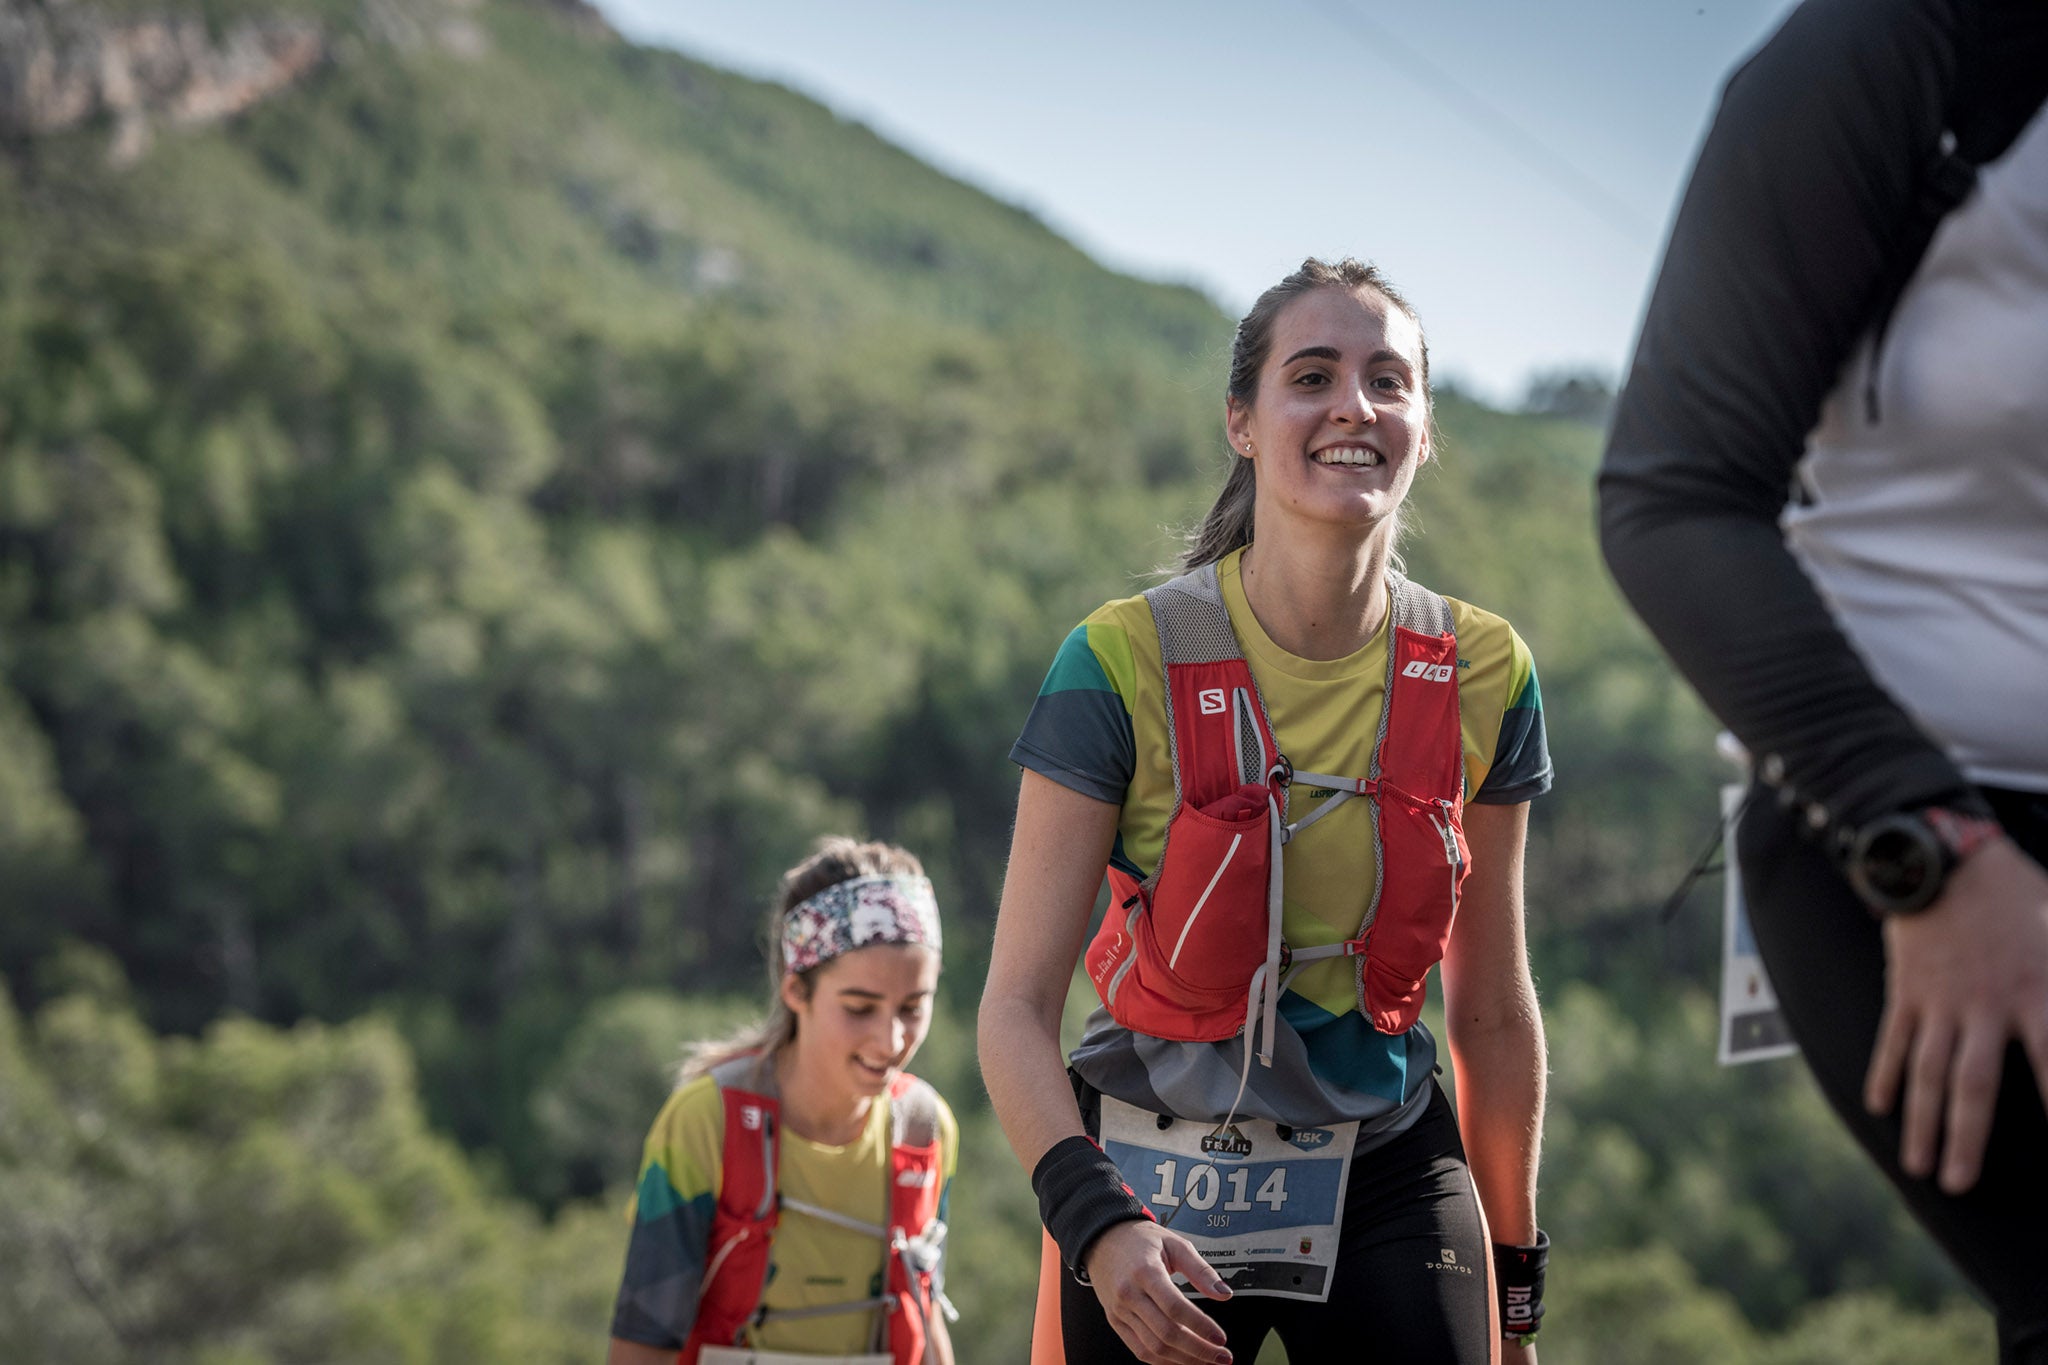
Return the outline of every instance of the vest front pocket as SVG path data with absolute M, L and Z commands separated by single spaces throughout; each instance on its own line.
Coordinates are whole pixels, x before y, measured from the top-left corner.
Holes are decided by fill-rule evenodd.
M 1200 1011 L 1242 1004 L 1252 976 L 1265 956 L 1265 925 L 1271 857 L 1268 788 L 1249 783 L 1203 809 L 1183 805 L 1170 825 L 1160 876 L 1152 891 L 1149 909 L 1134 928 L 1138 944 L 1136 969 L 1151 991 Z
M 1460 890 L 1470 865 L 1459 803 L 1416 796 L 1383 783 L 1382 866 L 1404 868 L 1399 891 L 1384 888 L 1360 974 L 1361 1008 L 1380 1033 L 1399 1034 L 1414 1024 L 1423 1006 L 1428 970 L 1442 959 L 1453 926 Z

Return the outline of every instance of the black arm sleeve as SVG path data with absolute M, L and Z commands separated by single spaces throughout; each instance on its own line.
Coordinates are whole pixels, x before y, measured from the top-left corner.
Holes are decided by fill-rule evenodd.
M 1961 0 L 1809 0 L 1729 82 L 1686 192 L 1647 312 L 1600 476 L 1602 549 L 1623 592 L 1714 711 L 1758 757 L 1776 756 L 1791 789 L 1845 823 L 1933 801 L 1975 805 L 1974 793 L 1958 769 L 1875 682 L 1785 545 L 1777 526 L 1805 440 L 1858 339 L 1889 305 L 1924 250 L 1944 207 L 1927 190 L 1953 161 L 1945 134 L 1955 132 L 1971 162 L 1989 159 L 2019 132 L 2024 93 L 1985 98 L 1986 50 L 1988 36 L 2032 24 L 2038 57 L 2040 20 Z

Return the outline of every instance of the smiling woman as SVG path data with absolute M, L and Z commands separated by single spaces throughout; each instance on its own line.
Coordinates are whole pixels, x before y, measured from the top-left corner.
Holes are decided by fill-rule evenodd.
M 942 1288 L 946 1203 L 958 1149 L 957 1125 L 942 1098 L 905 1070 L 927 1033 L 940 964 L 941 933 L 933 891 L 914 856 L 895 846 L 834 838 L 787 874 L 774 924 L 775 982 L 770 1018 L 733 1039 L 699 1045 L 647 1137 L 625 1270 L 612 1327 L 610 1365 L 694 1365 L 856 1362 L 860 1365 L 952 1365 Z
M 1534 1182 L 1545 1070 L 1542 1032 L 1524 949 L 1520 867 L 1528 801 L 1551 784 L 1538 693 L 1528 650 L 1504 620 L 1407 580 L 1393 557 L 1402 506 L 1420 466 L 1433 457 L 1426 343 L 1413 310 L 1373 267 L 1312 260 L 1262 296 L 1238 328 L 1222 417 L 1234 467 L 1174 580 L 1096 611 L 1063 644 L 1012 755 L 1026 770 L 981 1017 L 981 1066 L 1001 1123 L 1036 1187 L 1049 1240 L 1033 1360 L 1191 1365 L 1253 1359 L 1270 1331 L 1297 1361 L 1350 1358 L 1367 1323 L 1376 1359 L 1478 1362 L 1535 1339 L 1547 1242 L 1535 1224 Z M 1056 1031 L 1075 960 L 1082 959 L 1102 1001 L 1063 1075 Z M 1436 1042 L 1419 1018 L 1428 972 L 1441 959 L 1458 1112 L 1435 1083 Z M 1111 908 L 1083 955 L 1083 938 L 1106 865 Z

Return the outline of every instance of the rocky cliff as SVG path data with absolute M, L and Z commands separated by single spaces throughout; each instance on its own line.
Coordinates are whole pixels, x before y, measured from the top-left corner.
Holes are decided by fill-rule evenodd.
M 15 140 L 103 122 L 112 128 L 111 155 L 118 161 L 131 160 L 146 148 L 153 129 L 202 125 L 228 117 L 305 78 L 337 53 L 351 34 L 400 49 L 433 46 L 464 56 L 479 52 L 487 40 L 469 13 L 481 0 L 364 0 L 354 23 L 342 26 L 281 0 L 273 13 L 250 12 L 227 23 L 213 22 L 193 4 L 168 3 L 152 11 L 130 3 L 96 3 L 92 0 L 0 0 L 0 138 Z M 581 0 L 538 0 L 587 34 L 610 34 L 602 16 Z

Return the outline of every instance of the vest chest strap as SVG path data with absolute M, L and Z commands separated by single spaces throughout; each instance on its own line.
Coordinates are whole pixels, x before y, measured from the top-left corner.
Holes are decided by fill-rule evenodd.
M 1375 779 L 1339 776 L 1308 772 L 1294 771 L 1291 775 L 1290 784 L 1318 788 L 1334 789 L 1339 794 L 1358 796 L 1368 796 L 1376 793 L 1380 783 Z
M 781 1197 L 782 1208 L 883 1241 L 888 1240 L 889 1232 L 887 1228 L 800 1200 L 784 1193 Z
M 1332 793 L 1300 819 L 1282 826 L 1280 842 L 1284 845 L 1304 829 L 1320 820 L 1346 802 L 1359 796 L 1370 797 L 1377 794 L 1380 784 L 1377 779 L 1345 777 L 1316 773 L 1292 772 L 1289 784 L 1328 790 Z

